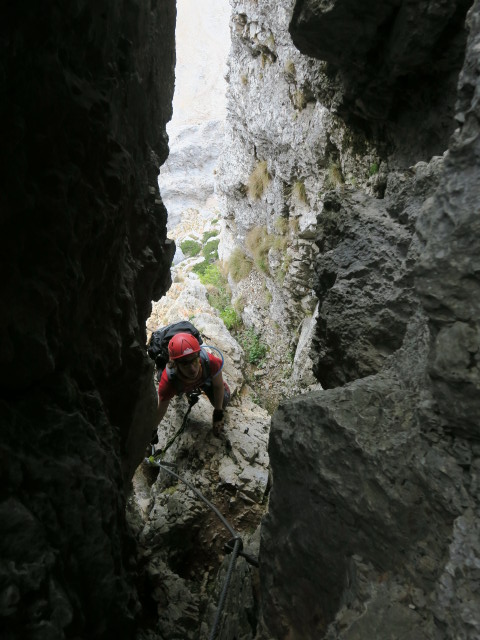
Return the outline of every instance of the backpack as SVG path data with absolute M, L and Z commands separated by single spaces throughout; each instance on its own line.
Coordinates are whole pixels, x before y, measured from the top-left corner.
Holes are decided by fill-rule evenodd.
M 153 332 L 147 344 L 147 352 L 149 356 L 155 363 L 158 372 L 162 371 L 166 366 L 169 359 L 168 348 L 168 344 L 172 337 L 178 333 L 188 333 L 194 336 L 198 341 L 200 345 L 203 343 L 200 333 L 190 321 L 180 321 L 161 328 Z

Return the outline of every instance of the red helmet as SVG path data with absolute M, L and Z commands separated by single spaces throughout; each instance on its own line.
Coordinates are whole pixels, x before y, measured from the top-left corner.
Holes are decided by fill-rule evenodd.
M 188 356 L 192 354 L 200 352 L 201 349 L 198 341 L 195 337 L 188 333 L 178 333 L 170 339 L 168 346 L 168 351 L 170 359 L 173 360 Z

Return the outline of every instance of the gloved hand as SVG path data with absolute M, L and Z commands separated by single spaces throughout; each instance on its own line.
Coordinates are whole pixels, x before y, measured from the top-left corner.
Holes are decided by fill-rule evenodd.
M 212 429 L 215 436 L 219 436 L 224 426 L 224 413 L 223 409 L 216 409 L 213 411 L 212 422 Z

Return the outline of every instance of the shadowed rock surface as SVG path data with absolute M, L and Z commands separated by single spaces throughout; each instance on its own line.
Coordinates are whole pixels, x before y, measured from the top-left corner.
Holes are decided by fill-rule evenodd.
M 290 27 L 293 42 L 304 53 L 329 62 L 328 74 L 340 84 L 335 100 L 336 107 L 347 120 L 365 130 L 378 131 L 382 137 L 386 133 L 397 148 L 395 153 L 416 149 L 418 160 L 444 151 L 443 138 L 453 131 L 453 121 L 456 78 L 464 56 L 465 34 L 463 27 L 466 12 L 472 3 L 468 0 L 413 2 L 406 0 L 368 0 L 359 6 L 356 0 L 301 0 L 296 2 Z
M 273 418 L 269 449 L 273 478 L 269 512 L 263 523 L 260 559 L 265 638 L 363 640 L 368 638 L 477 639 L 480 633 L 479 562 L 478 530 L 480 522 L 478 475 L 480 450 L 478 434 L 479 392 L 478 288 L 479 284 L 478 184 L 479 110 L 474 95 L 479 83 L 478 44 L 480 33 L 480 6 L 476 2 L 468 17 L 469 36 L 464 67 L 458 80 L 457 121 L 460 125 L 451 138 L 445 157 L 418 163 L 407 172 L 389 173 L 384 199 L 378 200 L 337 192 L 326 196 L 318 224 L 317 292 L 319 299 L 315 371 L 325 385 L 338 387 L 285 402 Z
M 137 605 L 133 582 L 133 548 L 125 522 L 122 475 L 130 475 L 140 459 L 150 430 L 155 397 L 151 366 L 145 352 L 145 323 L 153 300 L 169 287 L 173 244 L 166 241 L 166 214 L 157 187 L 158 167 L 168 154 L 165 126 L 170 117 L 173 83 L 175 3 L 91 2 L 80 0 L 63 7 L 51 1 L 25 7 L 25 2 L 6 6 L 0 28 L 2 51 L 0 121 L 3 158 L 0 199 L 2 285 L 1 330 L 0 557 L 0 635 L 6 639 L 131 637 Z

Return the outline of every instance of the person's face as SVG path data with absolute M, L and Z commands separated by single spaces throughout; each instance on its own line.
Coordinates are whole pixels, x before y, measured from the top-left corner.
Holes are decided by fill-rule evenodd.
M 177 364 L 179 371 L 183 377 L 189 379 L 193 379 L 197 377 L 200 369 L 200 362 L 198 353 L 192 356 L 186 357 L 178 360 Z

